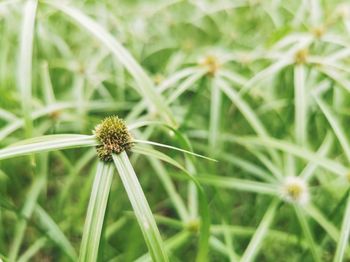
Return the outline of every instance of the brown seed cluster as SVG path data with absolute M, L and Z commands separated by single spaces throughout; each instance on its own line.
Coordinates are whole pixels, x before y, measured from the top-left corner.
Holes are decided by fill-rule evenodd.
M 94 133 L 97 139 L 101 144 L 96 147 L 98 156 L 102 161 L 107 162 L 112 162 L 112 154 L 119 154 L 122 152 L 131 148 L 133 144 L 132 141 L 132 137 L 124 121 L 116 116 L 112 116 L 106 118 L 99 124 L 95 128 Z

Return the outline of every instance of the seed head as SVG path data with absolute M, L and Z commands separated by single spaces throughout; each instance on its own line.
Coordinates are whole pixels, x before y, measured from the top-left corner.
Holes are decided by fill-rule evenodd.
M 307 49 L 300 49 L 302 50 L 298 50 L 295 54 L 294 59 L 295 59 L 295 63 L 300 64 L 304 64 L 308 61 L 307 60 L 309 54 L 309 50 Z
M 93 132 L 98 140 L 101 144 L 96 147 L 98 157 L 103 161 L 108 162 L 112 161 L 112 153 L 116 154 L 120 154 L 122 152 L 131 148 L 133 144 L 132 141 L 132 137 L 128 130 L 128 129 L 124 121 L 116 116 L 111 116 L 106 118 L 99 124 L 95 128 Z
M 309 200 L 309 193 L 308 188 L 306 183 L 302 178 L 293 176 L 289 176 L 285 178 L 285 180 L 281 186 L 280 191 L 281 197 L 286 201 L 291 203 L 295 203 L 303 205 L 307 203 Z
M 203 58 L 199 61 L 199 65 L 207 69 L 207 72 L 209 76 L 214 76 L 217 72 L 220 67 L 221 66 L 219 61 L 218 58 L 212 55 L 209 55 Z

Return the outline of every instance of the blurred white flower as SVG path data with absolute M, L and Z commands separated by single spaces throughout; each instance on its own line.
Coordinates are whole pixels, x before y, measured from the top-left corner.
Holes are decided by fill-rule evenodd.
M 287 177 L 286 177 L 282 184 L 280 188 L 280 192 L 281 198 L 288 202 L 303 205 L 307 204 L 309 200 L 309 192 L 308 187 L 306 183 L 302 178 L 294 176 L 289 176 Z

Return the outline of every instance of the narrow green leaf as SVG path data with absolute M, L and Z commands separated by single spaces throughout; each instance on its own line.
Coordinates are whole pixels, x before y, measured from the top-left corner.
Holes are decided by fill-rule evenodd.
M 85 147 L 94 146 L 98 144 L 94 136 L 80 135 L 54 135 L 50 136 L 44 136 L 27 140 L 29 141 L 21 141 L 20 145 L 10 146 L 6 148 L 0 150 L 0 160 L 20 156 L 27 155 L 33 153 L 44 152 L 54 150 L 66 149 L 70 148 Z
M 37 204 L 34 210 L 34 215 L 35 215 L 37 219 L 36 223 L 40 225 L 40 228 L 44 229 L 49 238 L 59 246 L 63 252 L 67 254 L 71 261 L 76 261 L 77 259 L 77 255 L 73 247 L 69 241 L 59 227 L 53 220 L 45 211 L 45 210 L 38 205 Z
M 134 170 L 126 153 L 122 152 L 121 154 L 117 155 L 113 155 L 113 160 L 119 174 L 132 206 L 136 217 L 144 237 L 151 256 L 154 261 L 164 262 L 169 261 L 163 242 L 150 208 L 147 201 Z
M 238 143 L 244 145 L 262 145 L 271 148 L 273 148 L 287 152 L 319 165 L 328 170 L 338 175 L 343 176 L 348 173 L 348 169 L 343 165 L 326 157 L 322 157 L 308 150 L 287 142 L 280 140 L 272 138 L 268 138 L 266 137 L 262 139 L 257 137 L 236 137 L 231 135 L 226 138 L 233 142 Z
M 99 250 L 99 246 L 101 235 L 102 228 L 104 220 L 107 205 L 108 197 L 110 192 L 114 170 L 113 165 L 109 164 L 99 161 L 97 167 L 95 178 L 93 183 L 93 187 L 91 192 L 87 214 L 85 222 L 79 256 L 79 262 L 93 262 L 97 261 Z
M 314 260 L 315 261 L 320 262 L 321 260 L 320 256 L 311 231 L 310 227 L 309 227 L 307 219 L 302 209 L 298 206 L 294 205 L 294 208 L 296 215 L 301 227 L 304 234 L 305 238 L 308 243 L 312 256 Z
M 307 105 L 308 103 L 306 94 L 307 94 L 305 82 L 306 82 L 305 70 L 304 65 L 300 64 L 295 66 L 294 71 L 294 97 L 295 119 L 294 123 L 295 131 L 295 136 L 297 143 L 301 145 L 305 145 L 307 140 Z
M 346 247 L 348 244 L 349 237 L 350 233 L 350 194 L 349 194 L 346 207 L 345 212 L 343 216 L 343 220 L 340 232 L 340 236 L 336 251 L 333 262 L 342 262 L 344 258 L 345 250 L 346 252 Z
M 149 107 L 151 112 L 155 110 L 172 126 L 176 126 L 176 122 L 171 112 L 170 108 L 166 105 L 165 101 L 162 97 L 156 90 L 152 81 L 142 68 L 125 48 L 104 28 L 92 19 L 79 10 L 75 8 L 58 1 L 46 1 L 44 2 L 60 10 L 70 17 L 102 43 L 106 46 L 125 67 L 133 77 L 137 83 L 137 87 L 142 96 L 146 98 L 149 103 Z
M 175 150 L 188 154 L 208 160 L 212 161 L 217 162 L 217 160 L 201 155 L 190 151 L 186 150 L 171 146 L 164 144 L 159 143 L 146 140 L 144 140 L 134 139 L 133 142 L 144 144 L 152 145 L 162 147 L 171 149 Z
M 259 250 L 271 224 L 273 221 L 279 201 L 274 199 L 268 208 L 261 222 L 246 249 L 240 261 L 243 262 L 247 262 L 254 261 L 254 259 L 259 251 Z
M 319 106 L 328 121 L 332 128 L 338 140 L 340 145 L 343 149 L 348 161 L 350 162 L 350 145 L 345 133 L 338 120 L 331 110 L 322 100 L 315 96 L 315 100 Z
M 37 7 L 37 0 L 27 0 L 23 8 L 23 16 L 20 39 L 20 46 L 17 77 L 17 83 L 20 91 L 21 97 L 22 109 L 26 130 L 26 136 L 30 137 L 32 133 L 31 107 L 32 101 L 32 67 L 33 47 L 34 31 L 35 19 Z
M 211 149 L 211 153 L 215 155 L 215 151 L 219 151 L 215 148 L 217 148 L 220 123 L 221 111 L 222 96 L 220 87 L 217 85 L 215 79 L 211 81 L 211 100 L 210 111 L 209 132 L 209 145 Z
M 279 195 L 278 194 L 278 187 L 270 184 L 252 181 L 251 181 L 244 179 L 237 179 L 237 178 L 209 175 L 200 175 L 196 177 L 200 182 L 204 184 L 216 186 L 216 187 L 234 189 L 240 191 L 244 191 L 253 192 L 259 194 Z

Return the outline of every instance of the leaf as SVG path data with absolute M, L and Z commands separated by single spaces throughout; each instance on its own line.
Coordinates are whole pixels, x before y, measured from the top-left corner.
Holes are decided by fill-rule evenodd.
M 350 233 L 350 193 L 347 200 L 347 203 L 344 215 L 343 214 L 343 219 L 340 231 L 340 235 L 333 262 L 342 262 L 344 258 L 345 250 L 346 252 L 346 247 L 348 244 L 349 237 Z
M 99 161 L 97 167 L 96 173 L 90 197 L 89 204 L 85 221 L 81 245 L 79 255 L 79 262 L 93 262 L 97 261 L 102 228 L 104 220 L 107 205 L 108 197 L 110 192 L 112 181 L 114 169 L 112 164 L 107 164 L 103 162 Z
M 147 201 L 134 170 L 126 153 L 122 152 L 121 154 L 117 155 L 113 154 L 113 160 L 128 196 L 136 216 L 138 222 L 144 237 L 146 243 L 150 253 L 152 260 L 161 262 L 169 261 L 164 245 L 163 241 L 160 234 L 150 208 Z
M 79 10 L 57 1 L 46 1 L 44 2 L 60 10 L 70 17 L 103 44 L 114 54 L 118 61 L 122 63 L 136 81 L 138 90 L 149 103 L 150 111 L 156 109 L 159 114 L 172 126 L 176 126 L 176 122 L 169 108 L 160 94 L 156 90 L 152 81 L 142 68 L 125 48 L 104 28 L 92 19 Z
M 62 250 L 63 252 L 67 254 L 69 258 L 73 261 L 77 261 L 77 255 L 73 247 L 69 241 L 58 226 L 53 220 L 45 211 L 45 210 L 38 205 L 35 206 L 34 213 L 38 221 L 35 222 L 40 225 L 41 228 L 45 230 L 45 232 L 51 240 L 57 244 Z
M 259 250 L 271 224 L 275 215 L 277 207 L 279 203 L 279 201 L 278 200 L 274 200 L 270 205 L 267 210 L 250 242 L 249 243 L 240 261 L 242 262 L 246 262 L 253 261 L 257 254 Z
M 49 136 L 44 136 L 22 141 L 19 145 L 10 146 L 6 148 L 0 150 L 0 160 L 20 156 L 27 155 L 33 153 L 44 152 L 54 150 L 59 150 L 63 149 L 85 147 L 94 146 L 98 144 L 94 136 L 80 135 L 47 135 Z
M 159 143 L 146 140 L 144 140 L 134 139 L 133 142 L 139 143 L 152 145 L 162 147 L 171 149 L 175 150 L 188 154 L 208 160 L 212 161 L 217 162 L 216 160 L 199 154 L 191 152 L 186 150 L 171 146 L 164 144 Z

